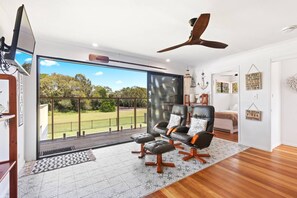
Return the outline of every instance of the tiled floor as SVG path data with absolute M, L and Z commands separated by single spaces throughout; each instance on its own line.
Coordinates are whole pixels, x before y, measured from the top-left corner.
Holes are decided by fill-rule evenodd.
M 76 198 L 81 197 L 103 198 L 108 197 L 139 197 L 146 195 L 211 165 L 247 148 L 236 143 L 214 138 L 210 147 L 203 150 L 210 153 L 212 157 L 208 159 L 208 163 L 203 165 L 193 159 L 187 162 L 181 160 L 182 156 L 177 153 L 177 150 L 164 154 L 163 160 L 175 162 L 176 168 L 164 168 L 164 174 L 156 174 L 156 167 L 146 167 L 144 164 L 145 161 L 154 161 L 156 156 L 146 156 L 146 159 L 138 159 L 136 154 L 130 154 L 131 150 L 138 150 L 140 146 L 135 143 L 128 143 L 110 147 L 102 148 L 93 151 L 97 159 L 93 162 L 89 162 L 60 169 L 34 175 L 23 177 L 19 179 L 19 197 L 23 198 L 48 197 Z

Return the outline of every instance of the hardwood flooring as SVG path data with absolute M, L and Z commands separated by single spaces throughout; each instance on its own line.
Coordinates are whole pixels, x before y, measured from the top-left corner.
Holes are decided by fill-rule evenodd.
M 216 130 L 214 130 L 214 132 L 217 138 L 225 139 L 230 141 L 237 142 L 238 142 L 238 133 L 231 134 L 230 132 L 224 132 Z
M 267 197 L 271 198 L 278 197 L 297 197 L 297 148 L 288 146 L 281 145 L 272 152 L 266 152 L 258 149 L 250 148 L 244 151 L 218 163 L 208 168 L 194 174 L 158 191 L 146 197 L 149 198 L 163 198 L 172 197 L 176 198 L 189 197 L 204 197 L 202 198 L 215 197 Z

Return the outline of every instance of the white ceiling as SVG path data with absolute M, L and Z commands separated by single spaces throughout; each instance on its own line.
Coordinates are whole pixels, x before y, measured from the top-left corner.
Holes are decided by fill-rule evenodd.
M 46 39 L 88 47 L 94 42 L 99 44 L 98 49 L 118 51 L 124 51 L 130 54 L 138 54 L 163 60 L 170 58 L 172 62 L 176 62 L 193 66 L 198 65 L 202 62 L 281 41 L 297 37 L 297 31 L 283 34 L 280 30 L 285 26 L 297 24 L 297 0 L 291 0 L 206 0 L 189 0 L 185 1 L 175 0 L 127 0 L 123 1 L 117 0 L 42 0 L 38 1 L 26 0 L 0 0 L 0 5 L 14 22 L 17 7 L 24 3 L 34 32 L 38 39 Z M 211 13 L 210 23 L 202 38 L 224 42 L 230 45 L 225 49 L 214 49 L 201 46 L 189 46 L 159 54 L 155 51 L 186 41 L 190 34 L 191 30 L 188 20 L 207 12 Z

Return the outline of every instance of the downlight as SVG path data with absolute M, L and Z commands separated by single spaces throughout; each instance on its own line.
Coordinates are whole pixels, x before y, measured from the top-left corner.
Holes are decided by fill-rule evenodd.
M 285 33 L 289 33 L 297 29 L 297 25 L 293 25 L 286 27 L 281 30 L 281 31 Z

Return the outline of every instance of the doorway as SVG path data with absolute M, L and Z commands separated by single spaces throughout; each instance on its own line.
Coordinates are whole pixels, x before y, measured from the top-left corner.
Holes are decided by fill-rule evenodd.
M 216 110 L 214 126 L 214 131 L 218 138 L 226 139 L 231 141 L 238 142 L 239 122 L 239 74 L 238 70 L 229 70 L 231 71 L 226 71 L 218 73 L 212 74 L 212 103 Z

